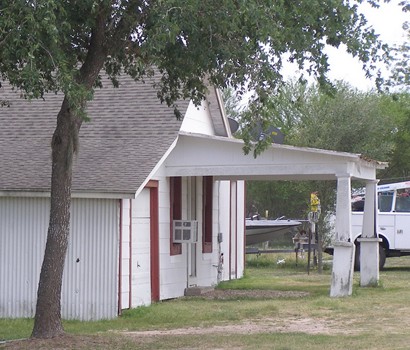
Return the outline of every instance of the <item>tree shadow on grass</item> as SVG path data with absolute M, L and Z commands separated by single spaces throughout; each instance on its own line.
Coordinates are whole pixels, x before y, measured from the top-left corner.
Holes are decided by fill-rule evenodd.
M 410 272 L 410 266 L 394 266 L 390 267 L 385 267 L 380 271 L 387 272 L 391 271 L 400 272 Z

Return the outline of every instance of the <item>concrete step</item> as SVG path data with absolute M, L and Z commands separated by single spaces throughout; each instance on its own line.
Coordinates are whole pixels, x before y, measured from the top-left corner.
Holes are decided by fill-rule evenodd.
M 187 296 L 199 296 L 203 294 L 214 290 L 214 287 L 212 287 L 206 286 L 208 287 L 200 286 L 191 286 L 193 287 L 185 288 L 184 295 Z

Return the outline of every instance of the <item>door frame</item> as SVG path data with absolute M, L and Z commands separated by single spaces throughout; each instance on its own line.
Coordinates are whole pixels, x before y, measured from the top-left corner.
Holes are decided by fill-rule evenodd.
M 158 181 L 154 180 L 150 180 L 146 186 L 150 191 L 150 271 L 151 293 L 151 301 L 156 302 L 160 300 L 160 265 L 159 242 L 159 211 L 158 188 Z

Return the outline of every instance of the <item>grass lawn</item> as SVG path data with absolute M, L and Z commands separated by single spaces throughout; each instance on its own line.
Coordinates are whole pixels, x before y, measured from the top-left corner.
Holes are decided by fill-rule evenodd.
M 305 260 L 299 260 L 297 267 L 293 254 L 283 253 L 263 256 L 248 256 L 246 274 L 243 279 L 221 283 L 222 297 L 189 297 L 161 302 L 156 304 L 127 311 L 117 319 L 108 321 L 88 322 L 66 321 L 64 325 L 67 335 L 61 338 L 44 341 L 8 341 L 28 338 L 33 324 L 31 319 L 0 320 L 0 340 L 8 340 L 0 343 L 0 348 L 17 349 L 160 349 L 307 349 L 343 350 L 352 349 L 409 349 L 410 337 L 407 327 L 410 327 L 410 257 L 387 259 L 386 266 L 380 273 L 380 287 L 364 288 L 359 287 L 359 274 L 355 272 L 353 296 L 345 298 L 329 298 L 331 275 L 329 260 L 320 276 L 314 268 L 307 274 Z M 276 264 L 284 259 L 284 263 Z

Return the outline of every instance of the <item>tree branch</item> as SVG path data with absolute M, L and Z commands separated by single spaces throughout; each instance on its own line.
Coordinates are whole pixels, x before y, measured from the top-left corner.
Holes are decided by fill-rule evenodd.
M 131 34 L 132 30 L 138 27 L 138 24 L 140 24 L 145 14 L 142 12 L 137 15 L 135 13 L 137 8 L 142 7 L 145 1 L 138 0 L 130 1 L 115 29 L 111 37 L 110 38 L 107 46 L 111 49 L 110 52 L 114 53 L 123 48 L 129 43 L 129 37 Z
M 80 74 L 77 81 L 84 86 L 88 90 L 92 88 L 98 76 L 108 54 L 106 32 L 106 24 L 107 18 L 110 14 L 111 6 L 104 6 L 101 2 L 99 11 L 97 16 L 95 25 L 91 32 L 91 36 L 87 55 L 83 64 L 80 69 Z

